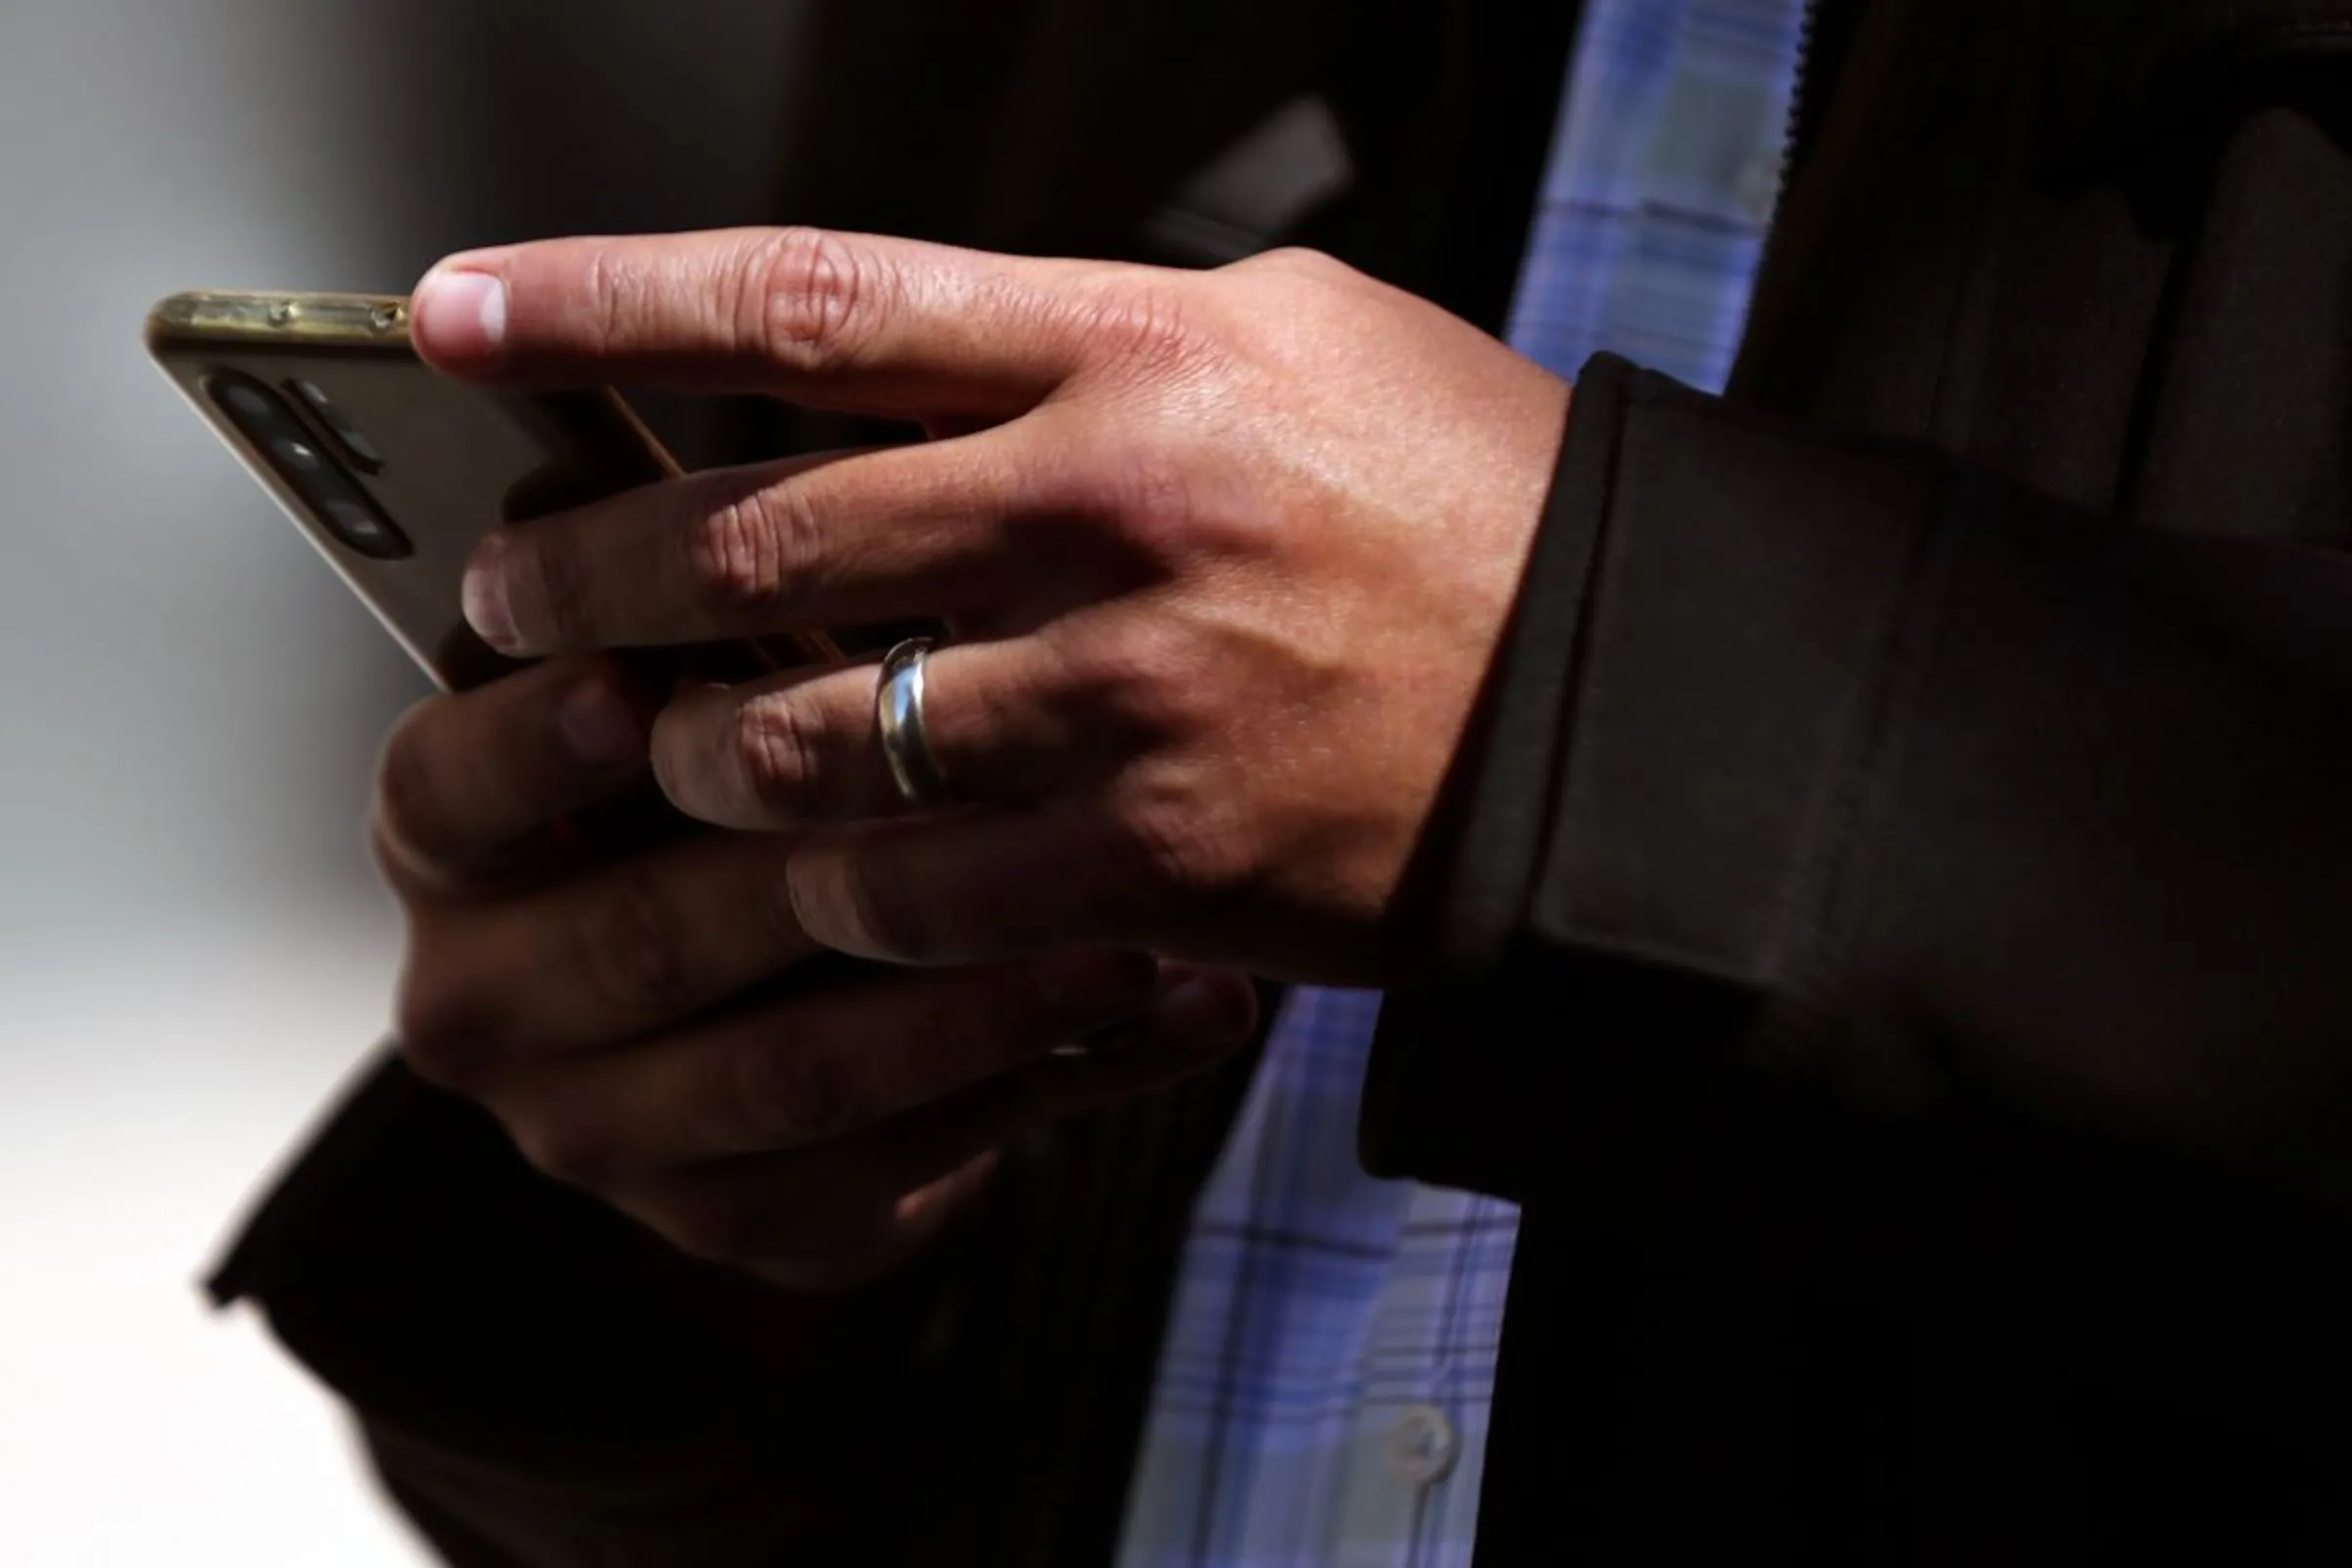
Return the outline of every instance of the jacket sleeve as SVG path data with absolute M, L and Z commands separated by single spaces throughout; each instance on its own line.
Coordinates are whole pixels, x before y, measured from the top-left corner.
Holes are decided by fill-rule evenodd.
M 1192 1207 L 1255 1068 L 1251 1051 L 1175 1087 L 1037 1131 L 1005 1148 L 987 1192 L 910 1265 L 872 1287 L 836 1296 L 797 1296 L 688 1258 L 594 1200 L 537 1175 L 487 1113 L 384 1059 L 334 1114 L 253 1217 L 211 1283 L 216 1299 L 258 1304 L 281 1344 L 344 1403 L 390 1498 L 446 1560 L 463 1568 L 746 1568 L 775 1564 L 1103 1561 L 1112 1553 Z
M 2129 1291 L 2193 1305 L 2229 1287 L 2264 1303 L 2275 1332 L 2345 1304 L 2328 1268 L 2352 1202 L 2352 564 L 2324 550 L 2153 533 L 2019 491 L 1930 451 L 1841 441 L 1766 419 L 1602 358 L 1583 377 L 1521 606 L 1427 856 L 1438 920 L 1436 977 L 1392 997 L 1365 1102 L 1370 1164 L 1587 1214 L 1679 1250 L 1732 1256 L 1874 1293 L 1952 1286 L 2089 1303 Z
M 282 1344 L 347 1404 L 385 1491 L 447 1561 L 470 1568 L 528 1568 L 556 1564 L 723 1568 L 775 1561 L 852 1561 L 891 1506 L 882 1490 L 937 1464 L 927 1446 L 942 1370 L 925 1350 L 965 1271 L 956 1243 L 882 1287 L 838 1298 L 797 1297 L 684 1257 L 594 1201 L 531 1173 L 485 1112 L 423 1085 L 386 1057 L 261 1210 L 213 1283 L 216 1298 L 257 1302 Z

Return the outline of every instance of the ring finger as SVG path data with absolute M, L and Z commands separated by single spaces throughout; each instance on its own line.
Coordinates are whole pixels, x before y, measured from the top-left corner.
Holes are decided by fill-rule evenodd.
M 877 712 L 881 673 L 871 662 L 845 669 L 794 672 L 734 687 L 706 687 L 682 693 L 656 722 L 653 745 L 655 774 L 677 808 L 711 824 L 755 831 L 893 814 L 909 805 L 895 782 Z M 1117 769 L 1145 737 L 1109 705 L 1088 700 L 1093 683 L 1045 637 L 1025 636 L 1004 641 L 937 649 L 922 662 L 921 742 L 902 738 L 901 747 L 919 746 L 952 798 L 1009 805 L 1037 801 Z

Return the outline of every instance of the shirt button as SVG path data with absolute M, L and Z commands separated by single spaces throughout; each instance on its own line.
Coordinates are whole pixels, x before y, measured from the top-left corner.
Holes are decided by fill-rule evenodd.
M 1390 1458 L 1396 1475 L 1413 1486 L 1426 1487 L 1444 1479 L 1450 1472 L 1458 1453 L 1458 1441 L 1454 1428 L 1444 1412 L 1434 1405 L 1416 1404 L 1399 1413 L 1389 1434 Z

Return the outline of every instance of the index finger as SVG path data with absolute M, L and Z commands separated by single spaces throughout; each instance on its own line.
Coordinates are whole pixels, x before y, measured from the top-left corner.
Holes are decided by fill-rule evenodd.
M 469 253 L 444 260 L 418 284 L 412 304 L 413 341 L 437 368 L 467 379 L 550 385 L 639 384 L 716 392 L 769 392 L 808 406 L 850 413 L 911 417 L 1010 417 L 1033 407 L 1075 371 L 1083 359 L 1090 303 L 1111 269 L 1081 263 L 1024 259 L 895 238 L 786 228 L 726 230 L 677 235 L 560 239 Z

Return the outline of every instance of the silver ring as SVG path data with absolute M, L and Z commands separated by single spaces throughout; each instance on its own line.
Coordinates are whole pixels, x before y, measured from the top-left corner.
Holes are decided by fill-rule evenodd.
M 917 636 L 901 642 L 890 650 L 882 664 L 876 695 L 876 715 L 881 748 L 899 793 L 906 805 L 930 808 L 947 803 L 953 796 L 930 747 L 924 718 L 925 667 L 934 640 Z

